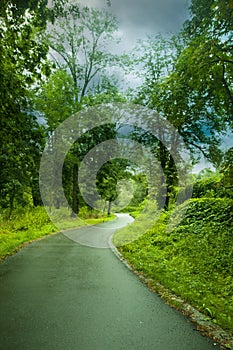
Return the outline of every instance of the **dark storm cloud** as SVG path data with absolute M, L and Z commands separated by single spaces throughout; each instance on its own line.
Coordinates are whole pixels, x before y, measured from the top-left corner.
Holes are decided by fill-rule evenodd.
M 119 28 L 125 42 L 130 46 L 135 42 L 137 38 L 145 38 L 147 34 L 154 35 L 160 32 L 164 34 L 169 33 L 177 33 L 182 27 L 183 22 L 188 18 L 188 11 L 190 0 L 111 0 L 111 6 L 107 7 L 107 1 L 103 0 L 84 0 L 80 2 L 93 7 L 109 9 L 117 18 L 119 22 Z
M 119 24 L 119 29 L 118 34 L 121 40 L 120 44 L 116 45 L 113 41 L 108 48 L 112 53 L 130 53 L 137 43 L 137 39 L 146 39 L 147 35 L 154 36 L 159 33 L 166 35 L 178 33 L 181 29 L 184 22 L 188 17 L 190 0 L 110 0 L 112 6 L 108 6 L 108 0 L 77 0 L 77 3 L 99 9 L 104 9 L 116 16 Z M 120 70 L 116 71 L 112 69 L 110 71 L 116 75 L 123 86 L 127 85 L 127 82 L 130 81 L 130 86 L 135 87 L 142 81 L 133 74 L 127 76 Z
M 128 0 L 112 0 L 112 10 L 120 20 L 122 25 L 128 28 L 132 27 L 131 28 L 137 31 L 142 30 L 143 32 L 147 32 L 154 33 L 158 31 L 166 32 L 169 31 L 175 32 L 181 28 L 183 21 L 187 18 L 188 14 L 188 5 L 187 0 L 146 0 L 142 1 Z

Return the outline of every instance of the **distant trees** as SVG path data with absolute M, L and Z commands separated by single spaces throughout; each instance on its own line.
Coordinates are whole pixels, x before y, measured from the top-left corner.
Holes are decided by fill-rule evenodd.
M 108 201 L 108 215 L 110 215 L 111 211 L 112 202 L 118 198 L 119 194 L 119 190 L 117 186 L 118 181 L 131 177 L 131 174 L 127 171 L 128 161 L 123 159 L 113 159 L 103 165 L 97 175 L 96 186 L 97 184 L 98 191 L 102 198 Z

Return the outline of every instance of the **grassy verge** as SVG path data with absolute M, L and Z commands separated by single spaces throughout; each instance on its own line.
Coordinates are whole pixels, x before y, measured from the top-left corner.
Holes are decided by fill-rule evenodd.
M 121 253 L 138 272 L 154 282 L 154 286 L 158 282 L 211 318 L 213 322 L 219 325 L 233 336 L 233 244 L 232 223 L 233 201 L 229 199 L 212 199 L 204 198 L 200 199 L 193 199 L 179 207 L 173 215 L 174 223 L 184 209 L 188 209 L 184 218 L 179 226 L 170 233 L 165 230 L 169 214 L 162 214 L 156 224 L 146 232 L 142 222 L 136 220 L 131 226 L 130 230 L 125 228 L 116 233 L 114 240 L 115 244 L 125 241 L 125 244 L 119 247 Z M 135 237 L 141 233 L 140 238 L 128 244 L 129 237 Z
M 35 240 L 58 231 L 58 229 L 51 221 L 44 208 L 42 207 L 36 207 L 38 208 L 22 209 L 15 211 L 10 219 L 5 219 L 1 216 L 0 223 L 0 260 L 18 251 L 24 244 Z M 86 225 L 91 225 L 114 219 L 115 215 L 107 216 L 98 216 L 96 212 L 90 212 L 86 211 L 81 213 L 80 217 L 67 219 L 61 217 L 60 226 L 63 230 L 75 227 L 80 227 Z

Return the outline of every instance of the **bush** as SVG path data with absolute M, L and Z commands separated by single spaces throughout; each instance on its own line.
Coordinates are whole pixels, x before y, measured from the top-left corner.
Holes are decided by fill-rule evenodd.
M 226 198 L 215 199 L 211 198 L 190 199 L 177 208 L 174 213 L 163 213 L 157 223 L 144 234 L 142 225 L 140 238 L 135 241 L 122 246 L 119 249 L 136 270 L 155 281 L 159 282 L 209 316 L 210 312 L 214 321 L 233 334 L 233 263 L 233 237 L 232 233 L 233 223 L 232 217 L 233 207 L 233 200 Z M 166 223 L 169 217 L 176 221 L 185 210 L 187 210 L 185 215 L 179 226 L 170 233 L 166 230 Z
M 12 254 L 18 250 L 24 243 L 32 241 L 44 236 L 58 231 L 58 229 L 51 221 L 44 207 L 30 207 L 24 208 L 20 207 L 14 211 L 9 219 L 7 211 L 2 211 L 0 218 L 0 259 Z M 56 218 L 59 222 L 59 229 L 65 229 L 82 226 L 89 224 L 96 224 L 104 220 L 112 220 L 114 216 L 110 216 L 106 219 L 106 215 L 99 214 L 95 211 L 86 208 L 82 208 L 80 215 L 75 218 L 71 218 L 69 214 L 69 209 L 63 208 L 53 214 L 57 216 Z

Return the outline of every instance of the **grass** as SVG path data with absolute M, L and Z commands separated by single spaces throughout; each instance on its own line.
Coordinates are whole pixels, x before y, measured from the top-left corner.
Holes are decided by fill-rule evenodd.
M 119 245 L 119 249 L 122 254 L 135 269 L 156 284 L 158 282 L 208 316 L 217 324 L 233 335 L 233 246 L 232 223 L 233 201 L 229 199 L 219 199 L 204 198 L 200 199 L 193 199 L 176 209 L 172 217 L 175 222 L 183 211 L 187 209 L 186 215 L 179 226 L 171 232 L 167 232 L 166 227 L 170 213 L 163 213 L 154 225 L 146 231 L 142 220 L 136 220 L 129 230 L 124 228 L 115 234 L 114 243 Z M 133 235 L 138 236 L 138 240 L 130 241 Z
M 38 207 L 36 208 L 27 208 L 25 209 L 21 208 L 15 211 L 11 217 L 11 218 L 6 219 L 3 214 L 0 218 L 0 260 L 1 260 L 8 256 L 13 254 L 26 244 L 50 234 L 58 232 L 58 228 L 51 221 L 46 211 L 43 207 Z M 67 215 L 61 216 L 59 222 L 59 229 L 68 229 L 74 227 L 80 227 L 86 225 L 92 225 L 111 220 L 115 218 L 114 214 L 109 216 L 98 215 L 95 211 L 90 212 L 85 209 L 80 213 L 80 217 L 67 219 Z

